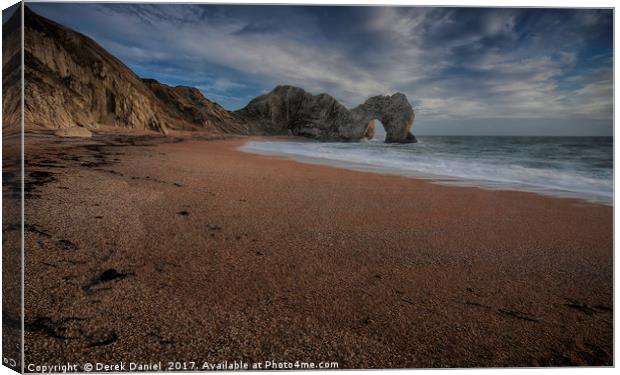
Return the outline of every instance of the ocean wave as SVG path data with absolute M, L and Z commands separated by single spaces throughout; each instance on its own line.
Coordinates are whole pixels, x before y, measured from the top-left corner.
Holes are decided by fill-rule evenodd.
M 273 141 L 249 141 L 240 150 L 253 153 L 284 156 L 302 162 L 323 164 L 357 170 L 430 179 L 446 184 L 468 185 L 491 189 L 502 189 L 527 191 L 564 197 L 573 197 L 606 204 L 613 204 L 613 171 L 612 142 L 602 142 L 597 139 L 530 138 L 512 137 L 478 137 L 483 139 L 464 137 L 428 137 L 416 144 L 386 144 L 376 140 L 356 143 L 336 143 Z

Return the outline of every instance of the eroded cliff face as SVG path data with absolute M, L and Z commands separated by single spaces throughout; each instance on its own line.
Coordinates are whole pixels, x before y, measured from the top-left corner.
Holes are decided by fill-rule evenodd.
M 95 129 L 103 125 L 138 130 L 148 130 L 164 132 L 171 129 L 184 130 L 198 130 L 212 132 L 243 132 L 230 113 L 215 103 L 208 101 L 197 89 L 185 87 L 171 87 L 152 80 L 143 81 L 126 66 L 91 39 L 83 35 L 38 15 L 25 6 L 24 20 L 25 26 L 25 128 L 63 129 L 76 126 Z
M 350 110 L 345 107 L 335 99 L 328 94 L 313 95 L 300 88 L 291 86 L 278 86 L 271 92 L 253 99 L 246 107 L 236 112 L 237 116 L 245 123 L 248 129 L 260 134 L 289 134 L 329 141 L 353 141 L 372 137 L 374 133 L 374 119 L 380 120 L 384 125 L 386 132 L 386 142 L 411 143 L 417 141 L 410 131 L 414 120 L 414 112 L 405 95 L 400 93 L 389 96 L 376 96 L 369 99 L 364 103 Z
M 133 72 L 92 40 L 63 26 L 39 16 L 26 7 L 24 16 L 25 30 L 24 38 L 25 54 L 25 127 L 62 128 L 77 126 L 94 128 L 100 125 L 107 125 L 141 130 L 145 129 L 158 130 L 163 126 L 154 104 L 153 96 Z
M 210 129 L 225 133 L 240 134 L 248 134 L 248 129 L 241 125 L 233 113 L 228 111 L 218 104 L 209 100 L 197 89 L 193 87 L 183 86 L 172 87 L 152 79 L 144 79 L 142 80 L 155 95 L 160 103 L 161 108 L 169 114 L 169 116 L 181 118 L 190 124 L 195 130 Z

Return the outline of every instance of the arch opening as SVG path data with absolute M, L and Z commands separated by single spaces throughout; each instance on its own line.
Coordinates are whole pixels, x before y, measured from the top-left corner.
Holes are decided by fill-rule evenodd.
M 387 133 L 383 124 L 380 120 L 374 119 L 369 121 L 368 125 L 365 132 L 365 138 L 371 141 L 385 142 Z

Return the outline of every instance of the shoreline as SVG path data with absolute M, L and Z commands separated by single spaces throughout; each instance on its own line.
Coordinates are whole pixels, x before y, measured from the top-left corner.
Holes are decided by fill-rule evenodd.
M 337 361 L 341 368 L 390 368 L 611 365 L 613 356 L 613 253 L 612 208 L 573 200 L 550 198 L 531 193 L 444 186 L 421 180 L 300 163 L 276 157 L 248 154 L 235 149 L 248 138 L 207 141 L 143 140 L 99 144 L 107 139 L 73 140 L 27 136 L 27 171 L 50 172 L 27 179 L 32 189 L 26 203 L 26 325 L 26 358 L 28 362 L 83 361 L 103 355 L 111 361 L 144 360 L 228 360 Z
M 365 173 L 372 173 L 387 176 L 392 176 L 424 181 L 439 185 L 453 187 L 476 188 L 488 191 L 500 191 L 530 193 L 545 197 L 560 199 L 576 200 L 585 203 L 613 207 L 614 198 L 591 193 L 562 190 L 558 188 L 535 186 L 524 184 L 520 184 L 510 181 L 497 181 L 469 179 L 439 174 L 435 175 L 416 171 L 401 171 L 371 164 L 358 163 L 333 159 L 315 157 L 283 152 L 258 150 L 245 147 L 251 142 L 304 142 L 311 143 L 313 142 L 295 137 L 256 137 L 250 136 L 243 144 L 236 148 L 239 151 L 251 154 L 284 159 L 303 164 L 317 165 Z
M 614 200 L 613 195 L 609 196 L 598 193 L 562 189 L 554 186 L 535 185 L 507 180 L 488 180 L 429 173 L 408 169 L 391 168 L 386 166 L 369 163 L 342 160 L 304 155 L 300 153 L 272 150 L 266 150 L 253 147 L 248 143 L 255 142 L 313 142 L 301 140 L 296 137 L 282 137 L 275 139 L 264 137 L 258 138 L 250 137 L 247 141 L 237 149 L 243 152 L 259 155 L 278 157 L 302 163 L 345 169 L 354 171 L 374 173 L 389 176 L 397 176 L 427 181 L 440 185 L 458 187 L 472 187 L 492 191 L 511 191 L 533 193 L 543 196 L 562 199 L 574 199 L 589 203 L 613 207 Z

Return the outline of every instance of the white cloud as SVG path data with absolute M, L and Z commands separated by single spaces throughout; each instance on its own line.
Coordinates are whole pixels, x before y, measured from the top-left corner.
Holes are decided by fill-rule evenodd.
M 214 11 L 205 16 L 204 9 L 181 5 L 164 8 L 155 5 L 130 7 L 134 12 L 118 6 L 91 6 L 87 18 L 101 34 L 97 40 L 132 66 L 157 71 L 159 77 L 169 77 L 171 81 L 192 81 L 206 94 L 224 102 L 234 97 L 237 104 L 242 98 L 230 93 L 254 87 L 257 95 L 269 87 L 284 84 L 298 85 L 314 93 L 327 92 L 351 107 L 374 95 L 403 91 L 415 105 L 418 120 L 421 115 L 432 120 L 474 118 L 572 118 L 577 116 L 601 119 L 612 119 L 612 92 L 611 62 L 597 62 L 610 67 L 605 71 L 585 69 L 574 71 L 578 60 L 577 49 L 584 45 L 587 36 L 578 33 L 601 22 L 601 14 L 594 12 L 575 13 L 570 25 L 549 21 L 544 32 L 517 32 L 519 9 L 502 9 L 459 11 L 453 8 L 400 8 L 378 7 L 364 9 L 367 16 L 351 27 L 360 34 L 346 37 L 368 42 L 359 50 L 351 51 L 344 36 L 323 31 L 316 17 L 302 16 L 293 19 L 240 16 Z

